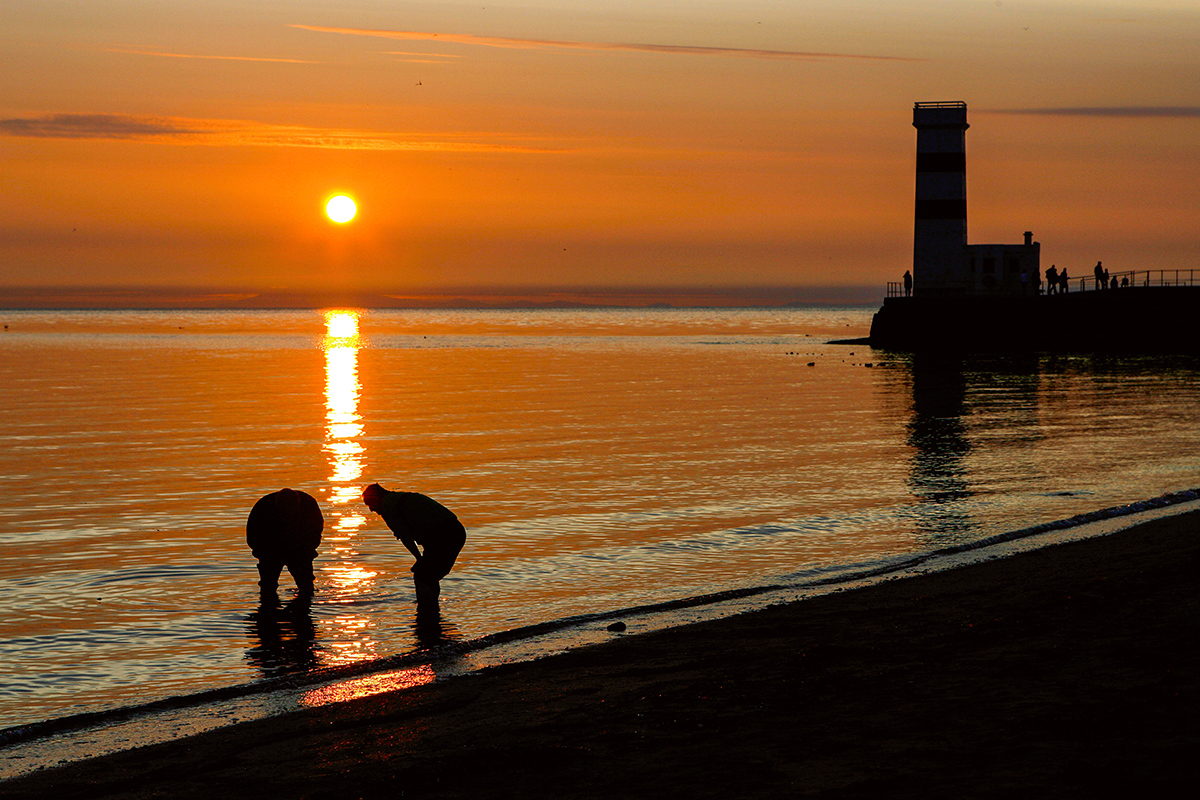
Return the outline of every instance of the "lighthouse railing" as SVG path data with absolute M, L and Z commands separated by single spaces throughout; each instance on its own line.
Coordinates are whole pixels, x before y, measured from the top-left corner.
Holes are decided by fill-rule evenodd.
M 1200 269 L 1180 269 L 1172 270 L 1162 269 L 1160 270 L 1132 270 L 1109 274 L 1107 286 L 1102 286 L 1092 273 L 1078 278 L 1078 291 L 1101 291 L 1114 288 L 1138 288 L 1200 286 Z M 1111 286 L 1114 279 L 1116 280 L 1116 287 Z M 1077 280 L 1072 278 L 1072 284 Z
M 1200 269 L 1162 269 L 1158 270 L 1131 270 L 1109 274 L 1107 286 L 1101 288 L 1093 275 L 1070 277 L 1069 282 L 1071 292 L 1102 291 L 1113 289 L 1173 287 L 1200 287 Z M 886 285 L 886 298 L 905 297 L 903 283 L 899 281 L 889 281 Z M 1055 294 L 1058 292 L 1048 291 L 1044 282 L 1038 286 L 1038 294 Z M 1116 287 L 1112 286 L 1112 280 L 1116 278 Z

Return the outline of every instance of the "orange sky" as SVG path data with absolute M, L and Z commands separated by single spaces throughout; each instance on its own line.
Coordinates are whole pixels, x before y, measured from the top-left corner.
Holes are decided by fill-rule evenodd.
M 1193 0 L 1011 2 L 1006 0 L 867 1 L 745 0 L 422 2 L 367 0 L 351 4 L 75 0 L 49 3 L 0 2 L 0 155 L 0 306 L 45 287 L 307 293 L 369 292 L 384 295 L 643 291 L 787 288 L 782 299 L 873 298 L 911 262 L 915 101 L 964 100 L 969 104 L 968 175 L 971 243 L 1015 242 L 1032 229 L 1046 259 L 1081 274 L 1099 258 L 1113 270 L 1195 268 L 1200 240 L 1200 6 Z M 323 217 L 325 199 L 340 191 L 355 197 L 360 216 L 341 227 Z

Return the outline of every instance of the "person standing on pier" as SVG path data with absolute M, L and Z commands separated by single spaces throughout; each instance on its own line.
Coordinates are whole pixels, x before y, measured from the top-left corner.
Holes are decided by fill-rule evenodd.
M 1056 294 L 1058 287 L 1058 272 L 1056 266 L 1054 264 L 1046 270 L 1047 294 Z
M 1102 266 L 1102 262 L 1098 261 L 1096 265 L 1093 269 L 1095 280 L 1095 288 L 1100 289 L 1107 288 L 1107 279 L 1106 272 Z
M 904 292 L 906 297 L 911 296 L 913 285 L 913 279 L 911 271 L 906 270 L 903 277 Z

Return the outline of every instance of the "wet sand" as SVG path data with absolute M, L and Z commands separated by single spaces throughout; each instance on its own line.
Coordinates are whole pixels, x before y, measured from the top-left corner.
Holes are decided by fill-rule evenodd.
M 423 687 L 226 728 L 199 736 L 79 763 L 0 783 L 4 798 L 208 798 L 217 797 L 357 798 L 562 797 L 574 798 L 1014 797 L 1168 796 L 1194 788 L 1200 745 L 1200 511 L 1145 523 L 1115 534 L 944 572 L 888 582 L 730 618 L 617 640 L 535 662 L 501 667 Z

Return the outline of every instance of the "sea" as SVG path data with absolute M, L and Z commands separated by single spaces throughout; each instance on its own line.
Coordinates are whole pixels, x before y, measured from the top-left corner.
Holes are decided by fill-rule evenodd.
M 1200 486 L 1200 361 L 1190 357 L 1060 353 L 915 356 L 837 342 L 867 335 L 874 307 L 821 307 L 728 309 L 614 308 L 483 310 L 0 310 L 0 729 L 389 658 L 555 621 L 836 573 Z M 408 552 L 360 499 L 363 487 L 371 483 L 429 495 L 456 512 L 468 530 L 467 545 L 443 586 L 437 615 L 417 617 Z M 245 543 L 245 518 L 258 498 L 286 486 L 313 494 L 325 518 L 311 605 L 300 598 L 285 571 L 277 598 L 260 598 L 255 560 Z

